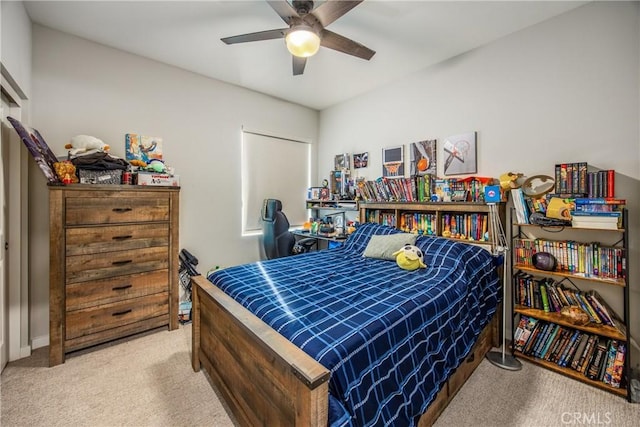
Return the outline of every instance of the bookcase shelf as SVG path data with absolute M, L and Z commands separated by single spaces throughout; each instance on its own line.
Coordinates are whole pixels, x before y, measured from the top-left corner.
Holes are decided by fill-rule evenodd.
M 475 202 L 360 202 L 360 223 L 372 222 L 381 223 L 409 232 L 423 232 L 437 236 L 450 238 L 454 240 L 486 246 L 491 246 L 491 239 L 487 238 L 489 206 L 485 203 Z M 504 203 L 497 203 L 499 220 L 504 224 L 505 216 L 505 210 Z M 461 232 L 459 236 L 455 233 L 451 234 L 451 218 L 464 223 L 454 225 L 456 232 Z M 413 230 L 416 226 L 407 223 L 426 221 L 417 226 L 417 230 Z M 427 224 L 428 230 L 424 230 L 424 224 Z M 422 218 L 421 215 L 428 216 L 428 218 Z M 414 217 L 418 221 L 413 221 Z
M 553 371 L 564 375 L 579 381 L 601 389 L 618 395 L 622 397 L 627 397 L 627 392 L 626 388 L 618 388 L 612 387 L 600 381 L 592 380 L 583 375 L 583 374 L 573 370 L 559 366 L 554 363 L 523 354 L 523 353 L 516 351 L 513 353 L 518 357 L 539 365 Z
M 591 324 L 583 325 L 577 325 L 566 320 L 559 313 L 553 312 L 546 312 L 542 310 L 534 309 L 519 305 L 516 304 L 514 311 L 521 314 L 570 328 L 579 330 L 617 340 L 626 341 L 626 334 L 618 330 L 614 327 L 606 325 Z
M 626 398 L 630 401 L 630 355 L 628 261 L 628 224 L 627 211 L 622 212 L 622 228 L 613 230 L 527 224 L 512 222 L 512 315 L 513 320 L 512 352 L 516 356 L 579 381 Z M 556 311 L 565 297 L 577 303 L 591 317 L 591 322 L 581 326 L 574 323 Z M 555 252 L 560 271 L 540 270 L 530 265 L 531 254 L 537 251 Z M 607 287 L 622 293 L 622 313 L 616 313 L 596 291 L 600 287 Z M 606 369 L 611 355 L 618 358 L 618 367 L 622 366 L 619 388 L 605 382 L 615 370 Z M 599 301 L 606 307 L 604 312 L 612 312 L 614 326 L 595 322 L 601 314 L 594 303 Z M 604 367 L 596 369 L 598 363 L 591 367 L 591 361 L 597 358 L 587 351 L 591 336 L 593 340 L 592 347 L 600 346 L 600 354 Z M 586 292 L 581 291 L 576 283 L 590 285 L 593 290 Z M 620 343 L 625 349 L 623 365 L 617 349 Z M 522 335 L 523 324 L 534 328 Z M 590 367 L 592 379 L 586 375 Z M 558 290 L 565 295 L 558 298 Z M 515 222 L 516 214 L 510 215 Z M 595 274 L 596 268 L 602 276 Z M 571 268 L 567 272 L 567 262 Z M 568 281 L 572 287 L 564 285 Z M 577 360 L 581 361 L 572 367 Z M 576 366 L 583 368 L 577 371 Z
M 598 276 L 587 276 L 573 273 L 558 271 L 547 271 L 541 270 L 531 267 L 518 264 L 515 264 L 514 268 L 518 270 L 528 272 L 535 275 L 550 277 L 556 276 L 566 278 L 583 280 L 595 282 L 600 282 L 606 284 L 624 287 L 626 283 L 625 279 L 619 278 L 619 279 L 596 277 Z

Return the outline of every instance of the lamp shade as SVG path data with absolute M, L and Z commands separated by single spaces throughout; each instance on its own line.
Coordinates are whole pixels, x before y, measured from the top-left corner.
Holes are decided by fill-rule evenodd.
M 292 55 L 305 58 L 316 54 L 320 46 L 320 38 L 309 26 L 299 26 L 294 28 L 286 35 L 285 39 L 287 48 Z

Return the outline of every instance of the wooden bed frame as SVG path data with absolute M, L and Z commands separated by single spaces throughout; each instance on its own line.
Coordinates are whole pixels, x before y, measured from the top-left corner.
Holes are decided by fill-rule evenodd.
M 194 276 L 192 280 L 192 366 L 195 372 L 203 366 L 217 389 L 222 395 L 239 423 L 244 426 L 309 426 L 326 427 L 328 423 L 328 380 L 331 373 L 324 367 L 216 287 L 203 276 Z M 487 325 L 467 358 L 442 387 L 434 400 L 420 419 L 419 427 L 431 426 L 486 354 L 497 341 L 497 316 Z

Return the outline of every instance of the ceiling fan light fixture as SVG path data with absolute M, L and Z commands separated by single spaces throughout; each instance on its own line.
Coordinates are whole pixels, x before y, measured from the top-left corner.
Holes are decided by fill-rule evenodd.
M 285 40 L 287 48 L 292 55 L 304 58 L 310 57 L 316 54 L 320 46 L 320 38 L 317 33 L 312 30 L 311 27 L 305 26 L 299 26 L 294 28 L 286 34 Z

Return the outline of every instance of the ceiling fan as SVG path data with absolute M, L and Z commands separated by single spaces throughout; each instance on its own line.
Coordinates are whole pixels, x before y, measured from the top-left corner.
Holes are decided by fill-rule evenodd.
M 294 0 L 290 3 L 285 0 L 267 2 L 289 27 L 280 29 L 269 30 L 228 37 L 220 39 L 227 44 L 231 44 L 284 38 L 289 51 L 293 56 L 293 75 L 299 75 L 303 74 L 307 58 L 314 55 L 321 46 L 364 59 L 369 60 L 376 52 L 359 43 L 326 29 L 326 27 L 358 5 L 364 0 L 355 1 L 329 0 L 314 8 L 314 2 L 307 0 Z

